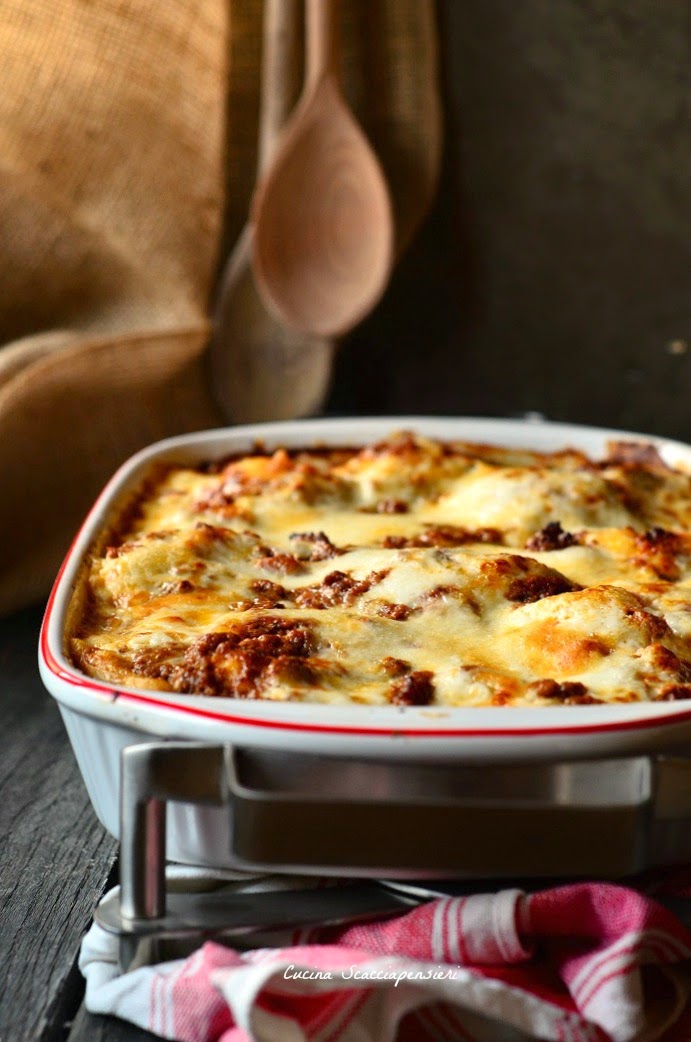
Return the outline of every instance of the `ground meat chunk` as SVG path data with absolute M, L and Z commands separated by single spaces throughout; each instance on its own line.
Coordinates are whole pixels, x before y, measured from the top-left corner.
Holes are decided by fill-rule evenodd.
M 665 619 L 657 615 L 642 608 L 633 608 L 625 611 L 625 615 L 631 624 L 638 629 L 651 641 L 657 641 L 671 637 L 671 630 Z
M 501 545 L 503 541 L 502 533 L 498 529 L 492 528 L 467 529 L 459 526 L 451 525 L 438 525 L 427 527 L 421 532 L 413 536 L 407 536 L 393 534 L 387 535 L 382 542 L 383 547 L 389 549 L 422 548 L 430 547 L 447 548 L 460 546 L 475 542 Z
M 395 657 L 387 656 L 381 660 L 379 664 L 387 675 L 393 677 L 399 677 L 407 674 L 411 672 L 411 666 L 409 662 Z
M 391 703 L 397 705 L 420 706 L 428 705 L 432 702 L 434 695 L 433 672 L 424 670 L 419 670 L 402 677 L 392 684 L 390 697 Z
M 425 593 L 422 598 L 423 605 L 429 604 L 438 601 L 444 602 L 449 598 L 462 598 L 463 592 L 460 586 L 451 584 L 442 584 L 436 586 Z
M 660 693 L 655 700 L 658 701 L 674 701 L 691 699 L 691 684 L 687 683 L 685 684 L 667 684 L 662 687 Z
M 311 632 L 303 620 L 285 619 L 274 616 L 255 616 L 232 630 L 208 634 L 195 641 L 187 650 L 181 663 L 171 669 L 165 677 L 175 690 L 207 695 L 246 698 L 260 698 L 267 684 L 276 679 L 310 682 L 311 674 L 307 660 L 314 650 Z
M 346 552 L 335 546 L 324 531 L 314 532 L 292 533 L 289 538 L 299 543 L 306 544 L 308 548 L 306 552 L 298 551 L 297 556 L 301 559 L 317 562 L 329 559 Z
M 383 617 L 391 619 L 395 621 L 405 621 L 411 613 L 412 608 L 406 605 L 398 603 L 386 602 L 379 608 L 378 614 Z
M 542 529 L 529 538 L 526 544 L 526 549 L 540 552 L 561 550 L 578 544 L 578 538 L 571 533 L 563 529 L 559 521 L 554 521 L 549 523 Z
M 356 579 L 346 572 L 336 571 L 329 573 L 320 584 L 300 588 L 294 591 L 294 601 L 299 607 L 306 608 L 325 609 L 340 605 L 348 605 L 354 603 L 360 596 L 369 591 L 372 587 L 385 578 L 389 569 L 372 572 L 362 580 Z
M 270 548 L 261 547 L 259 552 L 266 551 L 259 559 L 257 563 L 260 568 L 278 573 L 283 575 L 292 574 L 297 574 L 305 570 L 303 565 L 294 555 L 276 552 Z
M 691 664 L 680 659 L 673 650 L 661 643 L 657 642 L 648 646 L 644 653 L 646 661 L 658 672 L 667 674 L 668 679 L 684 683 L 691 682 Z
M 684 541 L 678 534 L 659 527 L 655 527 L 643 533 L 636 533 L 635 542 L 638 553 L 635 559 L 636 564 L 650 567 L 659 577 L 665 581 L 673 582 L 679 580 L 680 574 L 677 556 L 683 554 L 685 549 Z
M 379 501 L 376 505 L 376 512 L 382 514 L 403 514 L 408 512 L 410 508 L 406 501 L 399 499 L 385 499 Z
M 222 645 L 229 648 L 238 647 L 259 651 L 272 655 L 288 655 L 307 656 L 312 653 L 312 640 L 306 621 L 267 615 L 257 615 L 228 632 L 207 634 L 197 642 L 204 652 L 215 650 Z
M 282 585 L 267 579 L 257 579 L 250 582 L 250 588 L 256 595 L 252 607 L 271 608 L 283 607 L 285 602 L 289 597 L 289 593 Z
M 578 585 L 571 583 L 565 576 L 556 573 L 529 575 L 514 579 L 510 584 L 506 593 L 507 599 L 513 602 L 524 603 L 531 603 L 547 597 L 574 591 L 580 589 Z
M 641 546 L 648 548 L 653 548 L 666 547 L 674 552 L 678 552 L 682 550 L 684 546 L 683 540 L 678 533 L 672 532 L 661 527 L 656 526 L 643 533 L 637 535 L 637 540 Z
M 589 694 L 587 687 L 579 682 L 558 682 L 552 679 L 545 679 L 533 683 L 528 687 L 539 697 L 556 700 L 564 704 L 594 704 L 600 701 Z

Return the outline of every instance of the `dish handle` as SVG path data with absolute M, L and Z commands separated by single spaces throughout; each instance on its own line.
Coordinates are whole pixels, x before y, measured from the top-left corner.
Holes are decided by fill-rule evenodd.
M 196 742 L 141 743 L 123 750 L 121 762 L 121 910 L 128 920 L 165 916 L 166 801 L 226 806 L 230 821 L 232 862 L 238 869 L 400 878 L 620 877 L 652 866 L 677 862 L 691 855 L 691 759 L 636 757 L 628 759 L 530 765 L 377 763 Z

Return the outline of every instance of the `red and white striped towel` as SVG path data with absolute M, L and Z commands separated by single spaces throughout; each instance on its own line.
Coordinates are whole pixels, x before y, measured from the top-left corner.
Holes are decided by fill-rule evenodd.
M 239 952 L 208 942 L 191 957 L 118 975 L 115 940 L 94 925 L 84 941 L 79 964 L 87 980 L 86 1005 L 91 1012 L 114 1014 L 164 1037 L 182 1042 L 393 1042 L 490 1042 L 534 1038 L 564 1042 L 689 1042 L 691 1038 L 691 934 L 664 907 L 632 890 L 608 884 L 576 884 L 528 896 L 512 889 L 489 895 L 439 899 L 387 920 L 341 927 L 306 929 L 272 939 L 272 945 Z

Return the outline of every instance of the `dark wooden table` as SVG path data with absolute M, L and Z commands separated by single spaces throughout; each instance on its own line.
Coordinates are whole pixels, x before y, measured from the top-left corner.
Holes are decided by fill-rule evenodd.
M 116 878 L 116 844 L 95 818 L 55 703 L 42 686 L 36 665 L 41 609 L 30 609 L 0 623 L 0 907 L 0 1042 L 144 1042 L 155 1037 L 113 1018 L 92 1016 L 83 1010 L 84 982 L 77 967 L 79 943 L 91 920 L 93 909 L 100 895 Z

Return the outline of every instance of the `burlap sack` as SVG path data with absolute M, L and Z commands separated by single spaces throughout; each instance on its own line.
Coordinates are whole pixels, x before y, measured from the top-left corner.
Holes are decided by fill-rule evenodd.
M 3 0 L 0 22 L 0 310 L 0 530 L 0 613 L 43 596 L 82 516 L 108 474 L 133 451 L 159 437 L 222 423 L 206 380 L 204 361 L 213 291 L 220 265 L 245 221 L 255 173 L 262 0 L 41 0 Z M 347 93 L 379 153 L 393 190 L 400 249 L 406 245 L 429 205 L 439 169 L 440 113 L 433 0 L 354 0 L 344 5 L 343 64 Z

